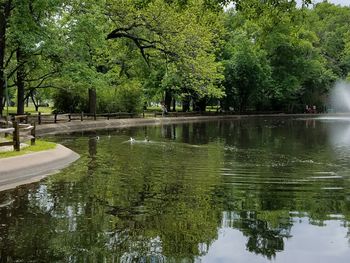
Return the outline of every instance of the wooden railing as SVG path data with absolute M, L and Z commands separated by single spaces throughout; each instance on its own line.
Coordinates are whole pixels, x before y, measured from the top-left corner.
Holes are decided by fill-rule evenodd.
M 107 119 L 107 120 L 115 118 L 115 119 L 126 118 L 132 118 L 138 116 L 137 114 L 133 113 L 124 112 L 110 113 L 97 114 L 81 113 L 55 114 L 44 114 L 40 112 L 36 114 L 20 115 L 15 115 L 11 116 L 12 120 L 21 122 L 26 123 L 35 122 L 39 125 L 43 124 L 56 123 L 64 122 L 79 121 L 93 120 L 102 119 Z
M 13 146 L 15 151 L 20 151 L 20 146 L 21 142 L 31 141 L 31 145 L 34 145 L 36 140 L 36 127 L 35 123 L 31 124 L 22 124 L 17 121 L 12 121 L 14 122 L 7 122 L 9 126 L 13 125 L 11 126 L 13 127 L 8 127 L 0 128 L 0 135 L 3 134 L 5 139 L 10 137 L 8 136 L 12 134 L 12 136 L 11 140 L 7 140 L 3 142 L 0 142 L 0 147 L 5 146 Z
M 53 114 L 47 114 L 39 112 L 38 113 L 22 115 L 13 115 L 10 117 L 12 121 L 17 121 L 21 123 L 30 123 L 35 122 L 39 125 L 44 124 L 56 123 L 76 121 L 82 121 L 107 119 L 108 120 L 113 119 L 128 118 L 141 117 L 145 118 L 145 116 L 150 117 L 164 116 L 165 117 L 172 117 L 211 116 L 221 115 L 248 114 L 256 114 L 256 112 L 247 112 L 241 113 L 229 111 L 221 112 L 208 111 L 204 112 L 196 111 L 186 112 L 182 112 L 178 111 L 174 112 L 171 111 L 164 115 L 161 111 L 145 111 L 140 114 L 124 112 L 108 113 L 97 114 L 83 113 L 85 112 L 79 113 Z M 266 114 L 280 113 L 281 112 L 262 112 Z

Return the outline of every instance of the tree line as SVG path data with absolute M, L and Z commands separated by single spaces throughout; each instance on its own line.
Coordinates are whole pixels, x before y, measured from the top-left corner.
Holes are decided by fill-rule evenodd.
M 45 101 L 53 102 L 56 112 L 108 112 L 119 111 L 138 112 L 147 102 L 163 100 L 168 110 L 175 110 L 177 104 L 181 103 L 183 111 L 196 110 L 204 111 L 208 104 L 219 104 L 222 110 L 247 111 L 274 111 L 299 112 L 307 104 L 321 107 L 325 102 L 329 90 L 337 80 L 349 78 L 350 64 L 350 8 L 338 6 L 327 2 L 313 4 L 311 0 L 304 0 L 300 6 L 294 0 L 102 0 L 0 0 L 0 115 L 2 115 L 5 104 L 16 100 L 18 114 L 23 114 L 25 103 L 31 100 L 37 108 Z

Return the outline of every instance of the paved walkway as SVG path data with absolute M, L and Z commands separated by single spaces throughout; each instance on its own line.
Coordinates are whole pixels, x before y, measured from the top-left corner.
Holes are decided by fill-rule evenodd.
M 45 151 L 32 153 L 20 156 L 0 159 L 0 191 L 17 187 L 19 185 L 30 183 L 38 181 L 55 172 L 66 167 L 79 158 L 78 154 L 61 145 L 57 145 L 56 149 Z

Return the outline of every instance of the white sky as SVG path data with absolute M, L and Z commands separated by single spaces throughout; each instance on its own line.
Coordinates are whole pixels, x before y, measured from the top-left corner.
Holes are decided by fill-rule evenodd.
M 350 0 L 328 0 L 328 2 L 336 4 L 339 4 L 345 6 L 350 6 Z M 323 0 L 314 0 L 314 3 L 323 2 Z M 297 1 L 301 2 L 300 0 Z
M 328 2 L 335 4 L 345 6 L 349 6 L 350 8 L 350 0 L 328 0 Z M 315 3 L 323 2 L 325 0 L 313 0 L 314 4 Z M 301 0 L 297 0 L 297 1 L 300 7 Z M 227 8 L 228 10 L 231 6 L 232 7 L 231 3 Z

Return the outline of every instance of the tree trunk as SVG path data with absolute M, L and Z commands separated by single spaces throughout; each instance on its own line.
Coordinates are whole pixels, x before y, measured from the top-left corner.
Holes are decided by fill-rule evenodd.
M 190 111 L 190 102 L 191 98 L 188 96 L 187 96 L 183 98 L 182 104 L 182 108 L 183 112 L 187 112 Z
M 176 112 L 176 100 L 174 97 L 172 101 L 173 112 Z
M 171 111 L 171 105 L 172 97 L 170 91 L 165 91 L 165 94 L 164 103 L 168 112 Z
M 25 56 L 23 52 L 19 46 L 16 53 L 17 55 L 17 63 L 18 67 L 17 74 L 17 114 L 19 115 L 23 115 L 24 113 L 25 99 L 25 64 L 24 66 L 25 60 Z
M 11 12 L 11 0 L 7 0 L 9 1 L 2 2 L 0 5 L 0 116 L 4 115 L 3 114 L 4 101 L 5 81 L 6 83 L 5 76 L 5 61 L 6 39 L 6 33 L 8 20 Z
M 96 114 L 97 108 L 96 91 L 96 89 L 94 88 L 89 88 L 89 113 L 92 114 Z
M 39 100 L 37 103 L 35 100 L 33 93 L 31 92 L 30 96 L 35 107 L 35 111 L 38 112 L 39 110 Z M 28 107 L 29 97 L 29 95 L 26 102 L 27 103 L 27 107 Z
M 197 100 L 193 102 L 193 111 L 205 112 L 206 110 L 207 103 L 207 99 L 205 96 L 204 98 L 198 99 Z

